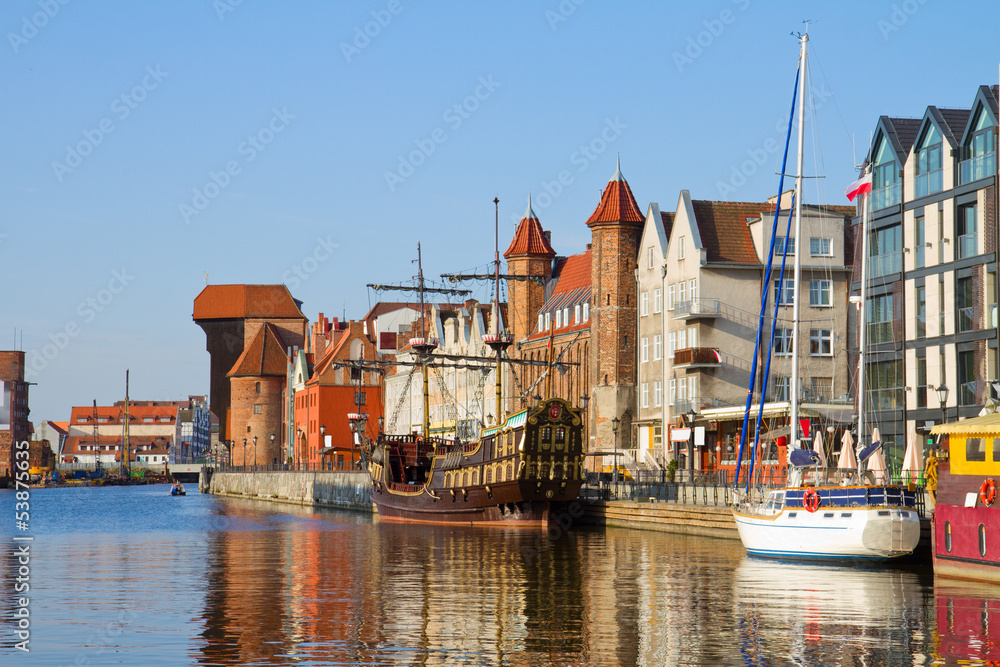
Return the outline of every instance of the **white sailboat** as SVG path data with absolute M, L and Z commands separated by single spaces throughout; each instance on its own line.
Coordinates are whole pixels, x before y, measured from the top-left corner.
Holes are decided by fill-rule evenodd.
M 868 457 L 879 449 L 880 443 L 872 443 L 861 452 L 859 468 L 819 468 L 819 457 L 802 447 L 798 435 L 798 346 L 794 344 L 792 365 L 790 423 L 793 435 L 790 439 L 788 480 L 785 486 L 774 488 L 753 484 L 753 459 L 751 455 L 744 488 L 737 479 L 732 512 L 744 546 L 751 555 L 777 558 L 833 560 L 879 560 L 910 554 L 918 543 L 920 530 L 915 493 L 897 485 L 877 484 L 873 474 L 862 475 L 860 468 Z M 801 226 L 805 80 L 808 33 L 799 37 L 801 46 L 798 82 L 798 140 L 795 197 L 795 237 L 800 238 Z M 867 255 L 867 206 L 863 205 L 862 244 L 861 349 L 865 347 L 864 307 Z M 859 442 L 864 442 L 864 360 L 861 356 L 859 379 Z M 794 297 L 792 331 L 796 343 L 799 326 L 799 298 Z M 798 290 L 800 267 L 799 250 L 802 244 L 796 242 L 793 281 Z M 747 407 L 748 415 L 752 401 L 754 378 L 751 372 L 751 388 Z M 762 304 L 762 317 L 767 308 Z

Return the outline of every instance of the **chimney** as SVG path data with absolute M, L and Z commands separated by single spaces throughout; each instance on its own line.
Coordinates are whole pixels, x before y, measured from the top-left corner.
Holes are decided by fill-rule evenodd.
M 549 230 L 544 230 L 543 233 L 546 239 L 550 246 L 551 246 L 551 231 Z

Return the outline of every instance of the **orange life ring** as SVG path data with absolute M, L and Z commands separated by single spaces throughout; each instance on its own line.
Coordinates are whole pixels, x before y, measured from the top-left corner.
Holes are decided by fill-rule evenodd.
M 811 513 L 816 511 L 820 505 L 820 497 L 816 490 L 812 488 L 808 488 L 803 495 L 803 505 L 807 511 Z
M 992 478 L 987 478 L 981 485 L 979 493 L 979 498 L 982 503 L 987 506 L 991 506 L 994 502 L 996 498 L 996 484 Z

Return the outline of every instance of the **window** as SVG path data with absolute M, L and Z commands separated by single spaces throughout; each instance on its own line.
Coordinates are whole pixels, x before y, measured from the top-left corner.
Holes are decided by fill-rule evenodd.
M 581 304 L 576 304 L 574 308 L 574 324 L 580 323 L 581 319 Z
M 555 310 L 555 328 L 558 329 L 562 327 L 562 310 Z
M 675 306 L 675 285 L 669 285 L 668 290 L 667 311 L 673 311 Z
M 589 302 L 585 302 L 583 305 L 583 321 L 588 321 L 589 319 Z
M 789 395 L 790 377 L 777 375 L 774 379 L 773 388 L 773 401 L 789 401 Z
M 677 385 L 677 403 L 685 403 L 687 400 L 687 383 L 685 378 L 681 378 Z
M 795 237 L 776 237 L 774 245 L 774 256 L 789 255 L 795 255 Z
M 663 304 L 662 293 L 662 288 L 656 288 L 654 291 L 654 299 L 653 297 L 654 308 L 653 313 L 661 313 Z
M 963 184 L 991 176 L 995 173 L 995 135 L 989 116 L 984 108 L 980 104 L 977 108 L 974 130 L 968 142 L 963 147 L 963 153 L 967 158 L 960 163 L 960 182 Z
M 545 330 L 549 330 L 551 327 L 551 314 L 550 312 L 546 312 L 544 322 L 545 326 Z
M 677 338 L 675 330 L 668 333 L 668 357 L 672 359 L 677 348 L 676 346 Z
M 697 326 L 692 326 L 687 328 L 687 343 L 689 347 L 693 348 L 698 347 L 698 331 Z
M 776 327 L 775 331 L 774 340 L 774 347 L 773 354 L 780 356 L 792 355 L 793 334 L 793 330 L 789 328 Z
M 685 349 L 688 347 L 687 336 L 687 329 L 681 329 L 677 331 L 677 349 Z
M 895 410 L 904 408 L 904 378 L 902 361 L 898 360 L 880 362 L 866 363 L 866 373 L 868 392 L 868 405 L 875 410 Z
M 662 403 L 662 381 L 655 381 L 653 384 L 653 401 L 654 407 L 661 407 Z
M 828 329 L 810 329 L 810 354 L 814 356 L 832 356 L 832 349 L 833 339 L 832 330 Z
M 670 379 L 668 383 L 668 405 L 672 406 L 675 405 L 676 395 L 676 379 Z
M 649 390 L 648 383 L 641 383 L 641 407 L 645 408 L 649 408 Z
M 678 283 L 678 290 L 677 297 L 678 303 L 683 304 L 687 301 L 687 284 L 684 280 Z
M 919 287 L 915 289 L 916 304 L 915 323 L 915 335 L 918 340 L 926 337 L 926 287 Z
M 687 378 L 688 390 L 688 399 L 693 402 L 697 400 L 698 394 L 698 376 L 692 375 Z
M 927 374 L 926 359 L 919 357 L 916 360 L 916 408 L 927 408 Z
M 688 297 L 691 302 L 695 302 L 697 298 L 697 279 L 693 278 L 688 281 Z
M 262 414 L 262 405 L 260 404 L 254 404 L 253 409 L 253 413 L 256 414 Z
M 355 404 L 360 406 L 361 405 L 366 405 L 366 399 L 367 393 L 363 392 L 355 392 Z
M 914 184 L 915 196 L 920 197 L 940 191 L 943 187 L 942 166 L 942 136 L 934 124 L 929 122 L 928 127 L 919 143 L 916 158 L 916 175 Z
M 543 313 L 539 313 L 538 318 L 538 331 L 544 331 L 544 315 Z
M 956 327 L 958 332 L 966 332 L 974 330 L 975 326 L 975 315 L 974 298 L 972 278 L 968 277 L 966 278 L 961 278 L 956 281 L 955 295 L 956 309 Z
M 866 318 L 868 333 L 868 344 L 893 342 L 893 306 L 892 295 L 882 295 L 868 299 Z
M 925 265 L 925 253 L 926 243 L 925 220 L 923 215 L 915 216 L 914 225 L 914 268 L 923 268 Z
M 685 236 L 679 236 L 677 244 L 677 258 L 680 260 L 685 258 Z
M 815 307 L 828 307 L 832 305 L 832 280 L 811 280 L 809 284 L 809 305 Z
M 968 461 L 981 462 L 986 462 L 986 457 L 985 444 L 983 439 L 978 437 L 968 437 L 966 440 L 966 458 Z
M 814 257 L 819 256 L 832 256 L 832 239 L 826 238 L 818 238 L 814 237 L 810 239 L 810 255 Z
M 260 394 L 261 390 L 261 384 L 260 382 L 256 382 L 255 390 L 257 394 Z
M 640 300 L 641 304 L 641 316 L 645 316 L 649 314 L 649 296 L 648 291 L 642 291 Z
M 890 144 L 884 137 L 880 137 L 875 152 L 875 166 L 873 172 L 872 194 L 870 199 L 872 210 L 880 210 L 899 203 L 900 199 L 900 185 L 898 178 L 897 166 L 893 150 Z
M 774 296 L 778 305 L 783 305 L 788 306 L 793 305 L 794 295 L 794 285 L 791 279 L 787 278 L 782 280 L 777 278 L 774 282 Z
M 563 326 L 569 326 L 570 321 L 569 312 L 569 307 L 567 306 L 563 308 Z
M 957 371 L 959 386 L 959 405 L 966 406 L 975 405 L 981 402 L 977 400 L 977 379 L 974 351 L 960 351 L 957 355 Z
M 975 204 L 959 206 L 958 211 L 957 230 L 959 259 L 973 256 L 979 254 L 978 248 L 977 225 L 977 208 Z
M 654 268 L 654 249 L 652 246 L 648 248 L 647 255 L 647 268 L 651 269 Z
M 641 339 L 641 362 L 648 362 L 648 338 L 644 336 Z
M 653 360 L 660 360 L 662 357 L 662 334 L 657 334 L 653 336 Z

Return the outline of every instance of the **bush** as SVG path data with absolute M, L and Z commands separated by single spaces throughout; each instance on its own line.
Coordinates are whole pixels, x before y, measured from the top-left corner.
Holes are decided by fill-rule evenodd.
M 666 470 L 667 481 L 673 482 L 675 480 L 676 472 L 678 467 L 678 463 L 676 459 L 672 459 L 669 463 Z

